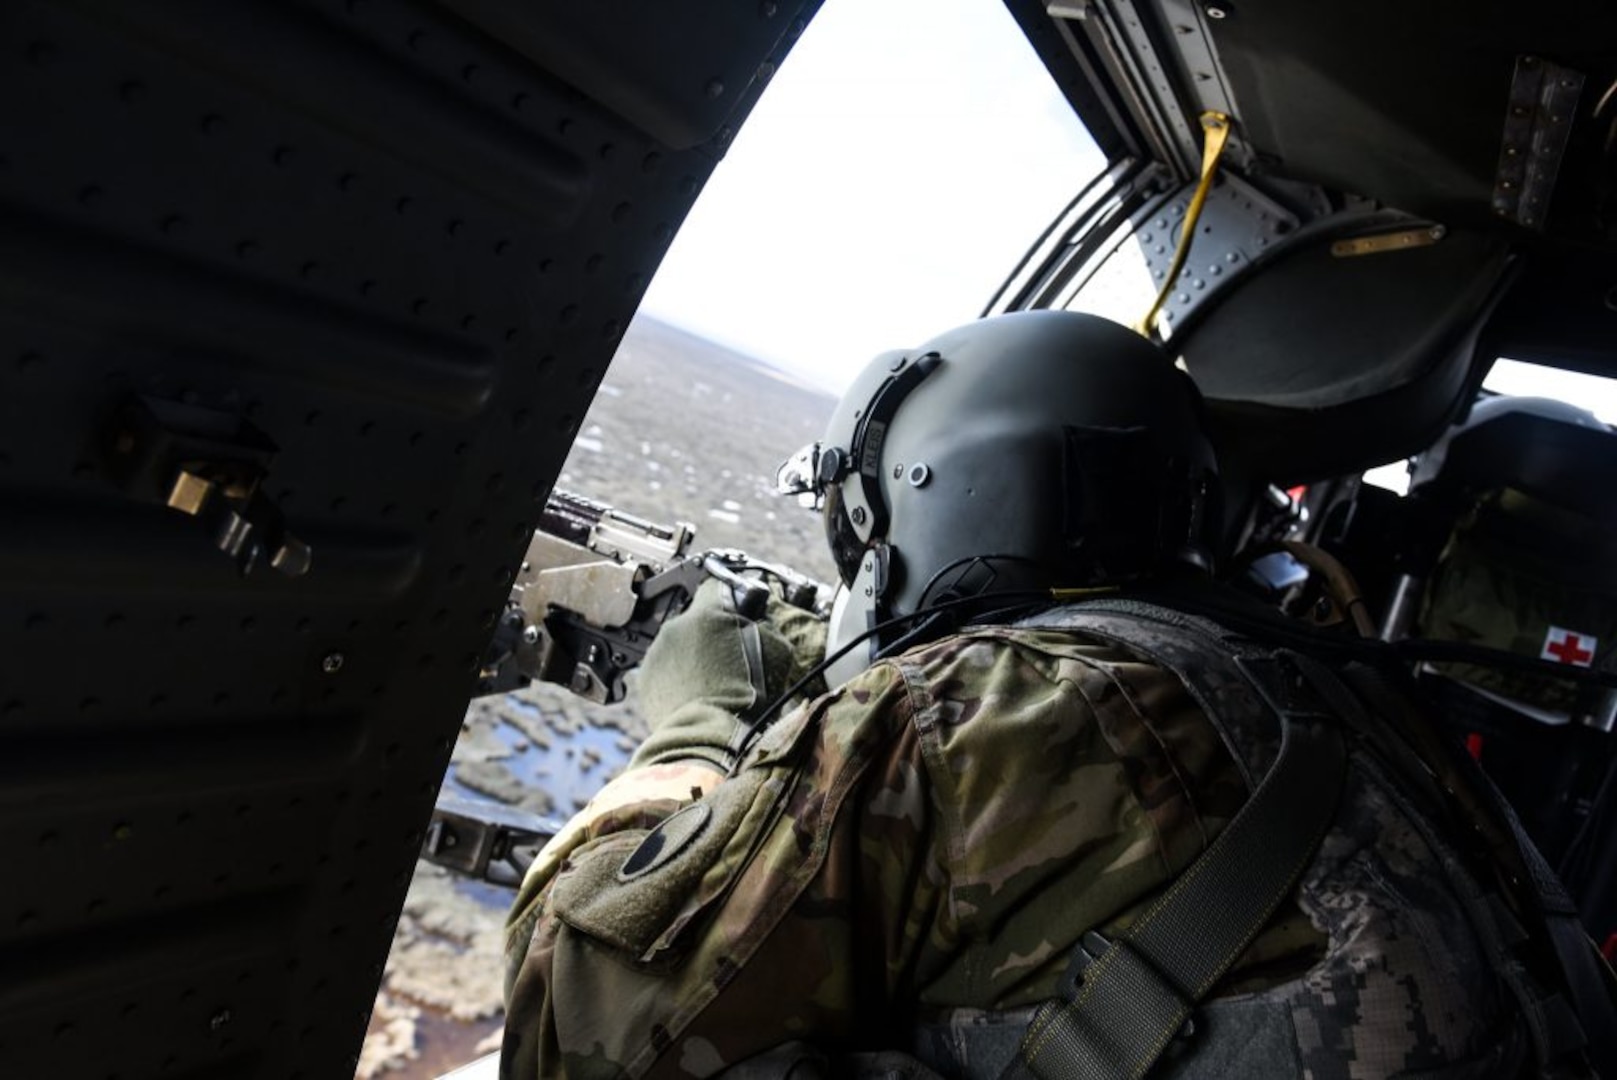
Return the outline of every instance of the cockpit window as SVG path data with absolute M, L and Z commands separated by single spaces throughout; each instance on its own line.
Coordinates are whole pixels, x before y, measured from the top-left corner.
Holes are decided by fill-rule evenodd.
M 1617 381 L 1598 376 L 1509 359 L 1499 359 L 1492 367 L 1483 384 L 1485 390 L 1507 395 L 1551 398 L 1571 404 L 1591 412 L 1605 424 L 1617 424 Z
M 1599 376 L 1510 359 L 1498 359 L 1492 366 L 1483 383 L 1483 392 L 1507 396 L 1546 398 L 1567 403 L 1592 413 L 1604 424 L 1617 424 L 1617 381 Z M 1363 483 L 1406 495 L 1410 484 L 1409 465 L 1404 461 L 1398 461 L 1366 471 Z

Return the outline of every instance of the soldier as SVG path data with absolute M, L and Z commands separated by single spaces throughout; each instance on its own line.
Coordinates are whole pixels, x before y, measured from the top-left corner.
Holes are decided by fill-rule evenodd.
M 508 1018 L 502 1068 L 507 1077 L 1127 1076 L 1498 1077 L 1533 1069 L 1589 1075 L 1578 954 L 1565 978 L 1548 943 L 1554 879 L 1527 889 L 1540 867 L 1396 692 L 1364 666 L 1311 658 L 1341 647 L 1223 591 L 1206 571 L 1217 478 L 1194 387 L 1152 344 L 1100 318 L 1038 311 L 983 320 L 871 364 L 841 403 L 824 439 L 782 467 L 783 488 L 820 499 L 843 587 L 828 627 L 781 605 L 751 623 L 709 588 L 659 635 L 640 672 L 640 696 L 653 731 L 632 762 L 542 853 L 521 889 L 509 926 Z M 787 712 L 771 703 L 793 693 L 812 698 Z M 826 654 L 831 689 L 815 684 Z

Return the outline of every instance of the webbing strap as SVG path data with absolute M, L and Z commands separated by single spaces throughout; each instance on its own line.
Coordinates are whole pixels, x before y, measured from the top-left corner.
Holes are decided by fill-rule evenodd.
M 1345 671 L 1355 690 L 1372 709 L 1343 712 L 1345 718 L 1371 735 L 1370 741 L 1411 784 L 1424 774 L 1433 778 L 1446 802 L 1480 835 L 1527 918 L 1546 927 L 1548 945 L 1559 965 L 1566 993 L 1543 984 L 1530 967 L 1515 960 L 1502 978 L 1517 999 L 1542 1070 L 1547 1075 L 1584 1056 L 1599 1075 L 1617 1077 L 1617 982 L 1582 926 L 1575 903 L 1526 832 L 1511 807 L 1470 756 L 1456 753 L 1437 742 L 1430 727 L 1410 712 L 1409 701 L 1396 694 L 1376 670 L 1355 665 Z M 1508 904 L 1491 892 L 1494 926 L 1502 929 L 1503 944 L 1509 951 L 1531 940 Z M 1385 733 L 1385 723 L 1374 715 L 1379 712 L 1389 717 L 1405 716 L 1398 728 L 1414 741 L 1409 743 Z M 1382 725 L 1380 732 L 1367 726 L 1372 720 Z
M 1048 1002 L 1036 1012 L 1017 1055 L 1000 1080 L 1143 1076 L 1179 1032 L 1196 1004 L 1245 950 L 1293 888 L 1335 814 L 1345 776 L 1346 750 L 1332 716 L 1297 703 L 1302 681 L 1297 668 L 1278 659 L 1241 660 L 1239 665 L 1251 684 L 1281 719 L 1281 747 L 1276 761 L 1236 817 L 1178 880 L 1082 973 L 1082 981 L 1068 997 Z
M 1223 113 L 1208 111 L 1201 114 L 1200 123 L 1205 132 L 1201 173 L 1181 225 L 1180 236 L 1162 285 L 1149 310 L 1134 327 L 1138 333 L 1149 338 L 1156 320 L 1184 267 L 1202 210 L 1212 186 L 1218 162 L 1230 134 L 1231 119 Z

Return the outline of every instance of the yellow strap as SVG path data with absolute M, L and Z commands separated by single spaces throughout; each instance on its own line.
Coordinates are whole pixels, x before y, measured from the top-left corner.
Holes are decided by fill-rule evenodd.
M 1063 587 L 1050 589 L 1052 598 L 1060 602 L 1076 602 L 1096 596 L 1119 592 L 1119 585 L 1078 588 Z
M 1195 229 L 1213 181 L 1219 159 L 1227 141 L 1231 126 L 1229 116 L 1209 110 L 1201 115 L 1200 121 L 1205 133 L 1203 158 L 1200 179 L 1185 214 L 1178 243 L 1162 286 L 1151 307 L 1134 329 L 1143 336 L 1150 337 L 1157 317 L 1185 264 Z

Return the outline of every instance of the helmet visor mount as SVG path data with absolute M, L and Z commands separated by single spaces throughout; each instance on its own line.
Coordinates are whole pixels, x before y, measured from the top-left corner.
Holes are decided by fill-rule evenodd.
M 775 485 L 777 494 L 796 497 L 800 505 L 812 509 L 822 509 L 826 538 L 843 584 L 852 585 L 865 549 L 865 542 L 854 527 L 846 506 L 841 481 L 846 471 L 840 465 L 848 458 L 836 448 L 823 448 L 818 441 L 804 447 L 781 464 L 777 471 Z
M 827 540 L 844 585 L 852 586 L 864 555 L 872 545 L 886 547 L 887 506 L 880 489 L 881 454 L 886 432 L 902 401 L 942 362 L 938 352 L 928 352 L 914 359 L 897 353 L 887 360 L 884 375 L 864 408 L 853 413 L 856 419 L 847 448 L 813 442 L 786 459 L 776 471 L 775 486 L 778 494 L 796 496 L 801 506 L 822 507 Z
M 816 441 L 807 445 L 789 457 L 778 467 L 775 479 L 775 488 L 778 495 L 796 497 L 800 505 L 812 509 L 819 509 L 826 487 L 819 477 L 819 469 L 822 458 L 821 442 Z

